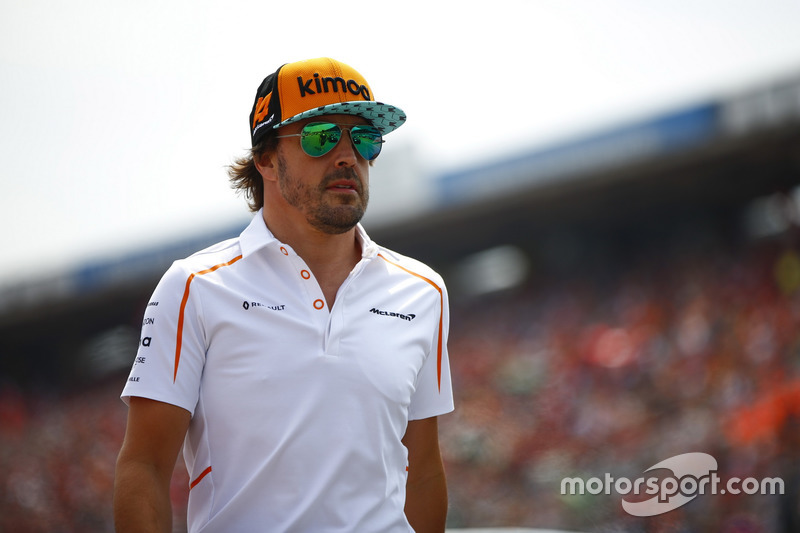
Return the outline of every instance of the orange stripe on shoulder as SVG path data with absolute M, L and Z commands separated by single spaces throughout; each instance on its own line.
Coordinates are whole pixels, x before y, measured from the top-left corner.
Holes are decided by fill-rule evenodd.
M 180 307 L 177 330 L 173 382 L 176 382 L 182 347 L 182 339 L 185 314 L 185 308 L 187 304 L 190 292 L 191 283 L 195 277 L 211 273 L 223 267 L 229 266 L 235 263 L 243 257 L 240 255 L 227 262 L 218 264 L 207 269 L 191 274 L 187 279 L 183 296 Z
M 377 255 L 386 262 L 414 276 L 423 280 L 432 286 L 438 291 L 440 298 L 440 313 L 438 338 L 437 347 L 437 380 L 439 391 L 441 391 L 441 376 L 442 366 L 443 344 L 443 319 L 444 311 L 443 292 L 441 287 L 440 287 L 430 279 L 403 266 L 387 259 L 382 254 L 378 253 Z

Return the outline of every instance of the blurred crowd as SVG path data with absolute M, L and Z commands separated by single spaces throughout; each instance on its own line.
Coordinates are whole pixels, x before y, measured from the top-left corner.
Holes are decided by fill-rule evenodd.
M 798 531 L 798 480 L 800 460 L 800 257 L 791 245 L 762 244 L 738 248 L 646 254 L 598 274 L 588 264 L 582 274 L 533 276 L 525 288 L 475 299 L 453 299 L 450 348 L 457 411 L 441 417 L 440 430 L 449 483 L 451 527 L 519 526 L 584 531 L 679 531 L 768 532 Z M 115 376 L 80 391 L 24 390 L 6 381 L 0 385 L 0 532 L 97 532 L 112 530 L 111 503 L 114 464 L 124 431 L 126 409 L 118 398 L 125 376 Z M 717 459 L 720 479 L 782 477 L 786 495 L 701 495 L 679 509 L 656 517 L 636 518 L 623 512 L 620 494 L 561 494 L 563 478 L 641 477 L 648 468 L 674 455 L 702 451 Z M 183 530 L 188 481 L 179 463 L 173 485 L 176 531 Z
M 125 417 L 124 406 L 110 394 L 110 386 L 93 386 L 81 392 L 66 395 L 56 390 L 23 391 L 5 382 L 0 392 L 0 507 L 0 533 L 44 532 L 113 531 L 111 504 L 114 464 L 124 430 Z
M 800 260 L 793 248 L 773 243 L 741 248 L 642 254 L 602 275 L 585 266 L 584 275 L 542 278 L 522 292 L 464 303 L 454 309 L 450 348 L 458 409 L 441 420 L 442 441 L 448 469 L 451 503 L 451 525 L 534 526 L 586 531 L 662 531 L 781 532 L 800 531 L 797 477 L 800 470 Z M 648 468 L 675 455 L 700 451 L 716 458 L 720 479 L 782 477 L 786 495 L 702 495 L 675 511 L 649 518 L 634 518 L 622 510 L 621 499 L 646 500 L 617 494 L 561 494 L 563 478 L 640 478 Z

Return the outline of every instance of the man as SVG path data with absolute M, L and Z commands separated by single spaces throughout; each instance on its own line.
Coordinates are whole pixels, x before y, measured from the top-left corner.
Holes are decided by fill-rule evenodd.
M 444 531 L 447 504 L 446 487 L 438 440 L 437 416 L 453 409 L 447 349 L 448 299 L 442 279 L 425 265 L 374 244 L 359 223 L 368 203 L 369 167 L 380 151 L 383 137 L 406 121 L 402 110 L 375 101 L 367 81 L 351 67 L 327 57 L 283 65 L 260 84 L 250 117 L 252 152 L 230 168 L 232 183 L 246 194 L 255 217 L 241 235 L 175 262 L 156 288 L 145 315 L 139 352 L 121 397 L 129 404 L 128 426 L 117 464 L 114 503 L 117 531 L 171 531 L 170 480 L 181 443 L 190 477 L 188 523 L 190 532 L 377 532 Z

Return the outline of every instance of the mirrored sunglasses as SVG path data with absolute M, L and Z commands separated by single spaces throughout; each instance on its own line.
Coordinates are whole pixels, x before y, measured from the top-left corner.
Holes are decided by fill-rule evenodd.
M 337 124 L 326 122 L 314 122 L 305 125 L 300 133 L 275 136 L 279 138 L 292 137 L 300 137 L 300 143 L 304 152 L 311 157 L 320 157 L 331 151 L 340 141 L 343 129 L 349 130 L 351 141 L 357 152 L 366 160 L 372 161 L 380 154 L 383 141 L 380 131 L 375 127 L 368 125 L 359 125 L 343 128 Z

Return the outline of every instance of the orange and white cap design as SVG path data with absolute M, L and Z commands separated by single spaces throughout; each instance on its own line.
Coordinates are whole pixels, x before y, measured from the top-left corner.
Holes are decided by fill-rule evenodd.
M 372 90 L 362 75 L 350 66 L 330 58 L 318 58 L 285 64 L 264 79 L 258 89 L 250 117 L 251 140 L 253 147 L 270 132 L 279 127 L 307 118 L 329 114 L 343 114 L 360 116 L 368 120 L 384 135 L 403 125 L 407 117 L 401 109 L 374 100 Z

